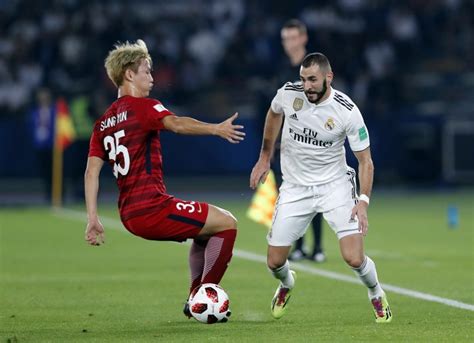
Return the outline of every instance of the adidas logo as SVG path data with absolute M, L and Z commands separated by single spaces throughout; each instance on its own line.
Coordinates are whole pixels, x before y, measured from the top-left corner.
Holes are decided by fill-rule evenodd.
M 295 113 L 291 115 L 290 116 L 289 118 L 293 119 L 298 121 L 298 118 L 296 113 Z

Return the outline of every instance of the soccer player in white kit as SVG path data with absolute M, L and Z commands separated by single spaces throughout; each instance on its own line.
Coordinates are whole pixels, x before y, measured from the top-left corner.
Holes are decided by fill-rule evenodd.
M 316 213 L 321 213 L 338 237 L 342 257 L 368 289 L 369 298 L 373 306 L 377 324 L 391 322 L 392 316 L 386 296 L 378 280 L 375 264 L 364 252 L 363 239 L 368 230 L 367 210 L 372 187 L 374 167 L 371 157 L 369 135 L 360 111 L 347 95 L 332 88 L 333 73 L 328 59 L 322 53 L 313 53 L 305 56 L 300 69 L 300 82 L 294 83 L 288 82 L 276 93 L 266 117 L 263 141 L 259 159 L 253 169 L 250 178 L 250 187 L 255 189 L 259 182 L 264 182 L 268 173 L 276 139 L 279 134 L 284 117 L 281 144 L 281 167 L 283 181 L 275 210 L 272 227 L 267 237 L 268 245 L 267 264 L 272 273 L 280 282 L 271 304 L 272 316 L 278 319 L 284 315 L 295 281 L 295 273 L 289 267 L 288 257 L 292 244 L 305 233 L 307 227 Z M 346 164 L 344 144 L 346 137 L 358 161 L 360 196 L 356 188 L 355 171 Z

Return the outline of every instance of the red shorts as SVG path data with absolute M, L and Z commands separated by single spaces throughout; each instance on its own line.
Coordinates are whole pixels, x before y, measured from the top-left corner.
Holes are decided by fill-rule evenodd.
M 190 238 L 195 238 L 204 226 L 206 221 L 209 209 L 209 204 L 195 201 L 187 201 L 175 198 L 172 198 L 164 208 L 156 212 L 135 217 L 123 222 L 124 226 L 132 233 L 143 238 L 151 240 L 176 241 L 180 242 Z

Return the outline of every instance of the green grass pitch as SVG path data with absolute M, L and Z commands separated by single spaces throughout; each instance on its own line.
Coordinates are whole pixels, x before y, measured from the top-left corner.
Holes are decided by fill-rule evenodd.
M 299 271 L 297 284 L 286 316 L 277 321 L 271 318 L 269 307 L 277 283 L 262 263 L 235 256 L 222 283 L 231 298 L 232 318 L 227 324 L 206 325 L 185 318 L 181 312 L 188 285 L 187 255 L 189 246 L 185 244 L 146 241 L 121 230 L 113 222 L 105 221 L 106 245 L 99 247 L 87 246 L 83 239 L 84 223 L 80 219 L 82 208 L 75 208 L 77 215 L 66 213 L 58 214 L 46 208 L 0 209 L 0 342 L 71 342 L 80 341 L 103 342 L 307 342 L 324 341 L 395 342 L 474 342 L 473 311 L 386 291 L 395 317 L 389 325 L 376 325 L 364 286 Z M 365 242 L 366 250 L 376 263 L 381 282 L 387 284 L 474 305 L 474 197 L 472 192 L 455 192 L 447 194 L 420 194 L 374 195 L 369 213 L 370 230 Z M 266 252 L 265 229 L 244 217 L 248 201 L 235 199 L 215 203 L 230 210 L 239 218 L 239 232 L 236 249 L 264 256 Z M 354 276 L 340 258 L 336 239 L 331 230 L 324 226 L 324 245 L 329 261 L 319 265 L 303 261 L 304 266 Z M 446 221 L 446 208 L 451 202 L 459 206 L 460 224 L 457 229 L 448 229 Z M 104 206 L 99 209 L 102 216 L 119 220 L 114 206 Z

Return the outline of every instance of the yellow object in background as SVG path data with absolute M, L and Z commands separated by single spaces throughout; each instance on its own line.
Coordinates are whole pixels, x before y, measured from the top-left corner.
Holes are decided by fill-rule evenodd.
M 255 193 L 253 197 L 249 208 L 247 212 L 247 216 L 251 219 L 258 223 L 265 225 L 269 228 L 271 227 L 273 215 L 278 194 L 275 177 L 273 172 L 274 171 L 270 170 L 265 182 L 259 184 Z

